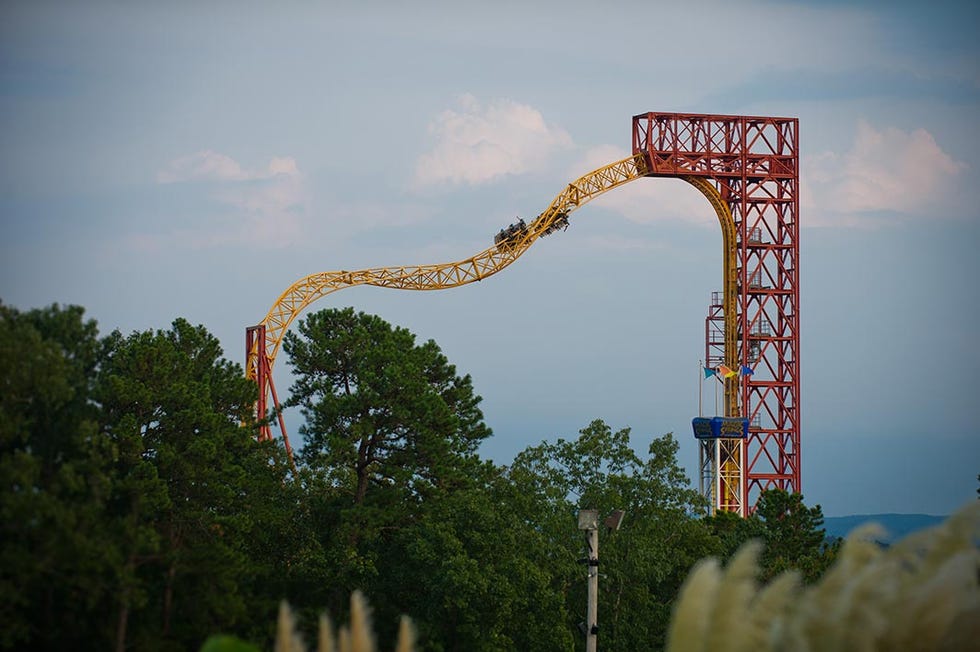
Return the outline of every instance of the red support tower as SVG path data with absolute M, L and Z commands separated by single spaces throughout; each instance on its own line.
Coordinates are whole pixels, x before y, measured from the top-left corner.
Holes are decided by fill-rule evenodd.
M 272 440 L 273 436 L 268 401 L 270 394 L 272 399 L 272 407 L 280 429 L 288 456 L 291 463 L 293 458 L 290 444 L 286 431 L 282 410 L 272 378 L 271 366 L 266 349 L 266 327 L 262 324 L 246 328 L 246 377 L 255 381 L 259 390 L 254 413 L 259 421 L 258 441 Z
M 664 113 L 650 113 L 633 116 L 633 153 L 644 153 L 653 177 L 703 176 L 711 180 L 727 203 L 735 221 L 737 234 L 738 318 L 737 342 L 740 362 L 754 370 L 753 375 L 742 377 L 741 413 L 750 420 L 743 502 L 754 507 L 760 492 L 771 487 L 801 492 L 800 455 L 799 294 L 799 193 L 798 118 L 787 118 Z M 711 306 L 706 327 L 706 355 L 718 355 L 712 340 L 711 325 L 719 318 L 718 305 Z

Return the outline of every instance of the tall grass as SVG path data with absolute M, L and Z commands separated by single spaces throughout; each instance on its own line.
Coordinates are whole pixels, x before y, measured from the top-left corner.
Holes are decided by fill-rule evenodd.
M 766 585 L 756 584 L 760 546 L 753 542 L 742 547 L 724 570 L 714 558 L 699 562 L 683 585 L 668 633 L 668 652 L 813 652 L 980 651 L 980 590 L 977 585 L 980 568 L 980 501 L 967 506 L 936 527 L 909 536 L 887 549 L 874 542 L 883 533 L 876 524 L 861 528 L 849 535 L 833 565 L 815 585 L 803 587 L 797 572 L 787 572 Z
M 335 635 L 333 623 L 326 614 L 320 616 L 317 640 L 316 652 L 376 652 L 377 648 L 370 620 L 370 609 L 364 597 L 358 590 L 351 595 L 351 613 L 349 626 L 341 626 Z M 274 652 L 307 652 L 302 638 L 296 628 L 296 621 L 287 603 L 282 601 L 280 608 Z M 413 628 L 409 619 L 403 615 L 401 620 L 395 652 L 413 652 L 415 637 Z

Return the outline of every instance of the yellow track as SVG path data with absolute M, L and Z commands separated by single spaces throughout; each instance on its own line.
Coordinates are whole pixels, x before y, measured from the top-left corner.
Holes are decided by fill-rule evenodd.
M 266 327 L 266 353 L 271 368 L 279 351 L 284 335 L 293 321 L 305 308 L 318 299 L 343 288 L 361 285 L 420 291 L 447 289 L 479 281 L 501 271 L 515 261 L 541 237 L 566 219 L 568 214 L 601 194 L 647 175 L 647 165 L 643 154 L 636 154 L 593 171 L 570 183 L 537 218 L 515 237 L 485 250 L 468 259 L 455 262 L 427 265 L 370 268 L 356 271 L 332 271 L 309 275 L 290 286 L 276 301 L 262 322 Z M 737 369 L 736 332 L 736 237 L 734 221 L 727 204 L 710 181 L 700 177 L 682 177 L 705 195 L 716 211 L 723 233 L 724 269 L 725 360 L 728 366 Z M 726 414 L 738 417 L 737 384 L 735 379 L 726 379 Z M 246 365 L 247 376 L 255 380 L 257 351 L 250 351 Z

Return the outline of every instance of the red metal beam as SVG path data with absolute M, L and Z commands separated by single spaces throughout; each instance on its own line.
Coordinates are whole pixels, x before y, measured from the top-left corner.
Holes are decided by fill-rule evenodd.
M 753 507 L 761 490 L 774 487 L 801 492 L 800 458 L 799 221 L 799 124 L 797 118 L 650 112 L 633 116 L 633 153 L 645 153 L 653 176 L 678 177 L 686 174 L 711 178 L 731 209 L 738 234 L 738 337 L 741 360 L 756 370 L 742 381 L 742 411 L 750 420 L 744 502 Z M 712 342 L 706 342 L 706 357 L 712 355 Z
M 255 413 L 259 422 L 257 438 L 260 442 L 273 439 L 272 426 L 268 413 L 269 407 L 268 398 L 272 397 L 272 405 L 290 463 L 295 468 L 292 451 L 285 425 L 282 409 L 274 384 L 271 367 L 266 348 L 266 326 L 262 324 L 246 328 L 246 376 L 256 382 L 258 389 L 258 396 L 255 407 Z

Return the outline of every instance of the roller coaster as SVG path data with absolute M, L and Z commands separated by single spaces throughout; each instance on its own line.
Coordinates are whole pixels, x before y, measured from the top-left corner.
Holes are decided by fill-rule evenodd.
M 723 236 L 723 291 L 714 293 L 705 322 L 705 362 L 707 371 L 748 369 L 752 374 L 724 373 L 724 414 L 711 424 L 695 418 L 694 428 L 699 444 L 699 488 L 714 510 L 749 514 L 760 491 L 774 487 L 800 492 L 798 223 L 799 201 L 798 119 L 652 112 L 633 116 L 633 155 L 587 173 L 567 185 L 538 216 L 526 224 L 523 219 L 498 231 L 491 246 L 469 258 L 449 263 L 321 272 L 301 278 L 282 293 L 261 323 L 246 329 L 246 375 L 260 386 L 256 412 L 260 424 L 259 439 L 272 439 L 272 424 L 276 419 L 288 454 L 293 457 L 271 371 L 288 327 L 310 303 L 341 289 L 361 285 L 420 291 L 455 288 L 488 278 L 510 266 L 541 238 L 568 227 L 570 214 L 598 196 L 641 178 L 677 177 L 696 187 L 714 208 Z

